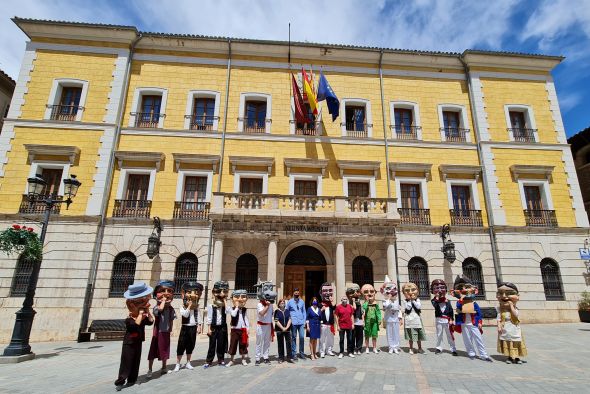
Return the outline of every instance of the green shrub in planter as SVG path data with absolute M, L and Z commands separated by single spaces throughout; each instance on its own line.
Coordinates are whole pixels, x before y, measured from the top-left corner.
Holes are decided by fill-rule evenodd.
M 590 323 L 590 293 L 586 291 L 585 291 L 581 294 L 581 298 L 578 303 L 578 308 L 580 320 L 583 322 Z

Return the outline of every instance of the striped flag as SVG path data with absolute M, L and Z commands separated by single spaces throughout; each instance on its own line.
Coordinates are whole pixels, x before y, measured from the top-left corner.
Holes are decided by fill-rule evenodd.
M 296 122 L 301 123 L 307 123 L 308 121 L 304 102 L 300 91 L 295 78 L 292 73 L 292 83 L 293 95 L 295 111 L 295 118 Z
M 318 104 L 315 93 L 314 93 L 311 82 L 304 69 L 302 69 L 303 90 L 307 97 L 307 99 L 313 114 L 316 115 L 318 114 Z

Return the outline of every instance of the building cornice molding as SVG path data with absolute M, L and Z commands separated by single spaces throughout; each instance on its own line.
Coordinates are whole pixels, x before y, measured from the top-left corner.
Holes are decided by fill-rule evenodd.
M 482 167 L 474 165 L 466 165 L 444 164 L 440 164 L 439 167 L 439 171 L 441 172 L 443 181 L 446 181 L 448 175 L 452 174 L 469 175 L 473 175 L 477 182 L 482 171 Z
M 4 123 L 7 124 L 11 124 L 15 127 L 49 128 L 62 129 L 86 131 L 87 130 L 102 130 L 114 128 L 116 124 L 108 123 L 73 122 L 64 122 L 48 120 L 40 120 L 18 119 L 7 118 Z
M 381 163 L 378 161 L 371 161 L 349 160 L 337 160 L 336 163 L 340 171 L 340 176 L 343 177 L 345 170 L 372 171 L 375 178 L 377 178 Z
M 184 163 L 191 164 L 197 164 L 208 165 L 212 167 L 213 172 L 217 173 L 220 160 L 220 155 L 195 154 L 177 153 L 172 153 L 176 171 L 179 172 L 180 164 Z
M 153 152 L 131 151 L 115 151 L 115 157 L 118 163 L 119 169 L 123 168 L 123 162 L 126 161 L 152 162 L 155 164 L 155 168 L 159 171 L 161 166 L 161 162 L 165 160 L 165 154 L 161 152 Z
M 431 174 L 432 164 L 430 163 L 421 163 L 399 162 L 389 162 L 389 169 L 391 172 L 392 178 L 396 178 L 395 177 L 396 172 L 418 172 L 423 173 L 425 178 L 429 178 Z
M 325 172 L 330 160 L 325 159 L 313 159 L 291 158 L 284 158 L 284 164 L 287 169 L 287 174 L 290 175 L 293 168 L 306 168 L 317 169 L 321 171 L 322 176 L 325 176 Z
M 241 156 L 229 156 L 230 168 L 230 173 L 235 173 L 238 166 L 261 167 L 265 167 L 268 174 L 271 174 L 274 163 L 274 157 L 263 157 Z
M 510 166 L 510 170 L 515 180 L 522 178 L 527 175 L 539 175 L 543 176 L 548 180 L 550 180 L 552 174 L 555 166 L 541 165 L 519 165 L 515 164 L 515 165 Z
M 28 162 L 31 163 L 35 160 L 36 156 L 68 156 L 70 165 L 71 163 L 73 165 L 80 153 L 80 148 L 76 146 L 47 145 L 36 144 L 23 144 L 28 153 Z

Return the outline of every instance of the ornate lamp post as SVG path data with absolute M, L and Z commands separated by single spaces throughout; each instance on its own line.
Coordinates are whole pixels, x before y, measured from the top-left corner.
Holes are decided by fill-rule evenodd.
M 153 217 L 154 228 L 152 233 L 148 239 L 147 251 L 146 253 L 150 259 L 152 259 L 159 254 L 160 246 L 163 244 L 160 240 L 160 236 L 163 229 L 161 225 L 159 217 Z
M 16 319 L 10 344 L 4 349 L 3 356 L 21 356 L 31 354 L 31 349 L 29 342 L 30 334 L 35 314 L 33 307 L 34 298 L 41 264 L 41 260 L 33 261 L 33 269 L 28 282 L 26 295 L 21 309 L 16 312 Z M 40 240 L 41 246 L 43 246 L 52 209 L 56 205 L 65 203 L 67 209 L 73 201 L 81 184 L 73 174 L 69 179 L 64 179 L 64 200 L 57 200 L 53 195 L 45 196 L 42 194 L 47 183 L 38 173 L 35 177 L 27 179 L 28 185 L 28 197 L 31 204 L 38 202 L 45 204 L 44 218 L 42 224 L 42 230 L 40 236 Z
M 450 237 L 450 224 L 444 224 L 441 229 L 441 236 L 443 243 L 441 250 L 443 252 L 444 258 L 452 264 L 456 260 L 455 251 L 455 246 Z

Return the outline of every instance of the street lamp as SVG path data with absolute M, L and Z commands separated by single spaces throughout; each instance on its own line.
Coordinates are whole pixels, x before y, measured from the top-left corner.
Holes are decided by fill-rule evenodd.
M 41 264 L 41 260 L 33 261 L 33 269 L 27 285 L 27 292 L 21 309 L 16 312 L 16 319 L 10 344 L 4 349 L 3 356 L 22 356 L 31 354 L 31 348 L 29 344 L 29 339 L 34 317 L 36 313 L 33 307 L 34 298 Z M 76 195 L 81 184 L 73 174 L 69 179 L 64 179 L 64 194 L 65 200 L 57 199 L 52 195 L 45 196 L 42 194 L 47 184 L 40 174 L 35 175 L 37 176 L 27 179 L 28 185 L 28 200 L 31 205 L 37 202 L 45 204 L 45 208 L 40 237 L 41 246 L 43 246 L 51 213 L 55 205 L 65 204 L 67 209 Z
M 441 229 L 441 236 L 443 243 L 441 250 L 443 252 L 444 258 L 452 264 L 456 260 L 455 251 L 455 246 L 450 237 L 450 224 L 444 224 Z
M 159 217 L 153 217 L 154 228 L 152 233 L 148 239 L 147 251 L 146 253 L 150 259 L 154 258 L 155 256 L 159 254 L 160 246 L 163 244 L 160 240 L 160 236 L 163 229 L 162 228 Z

